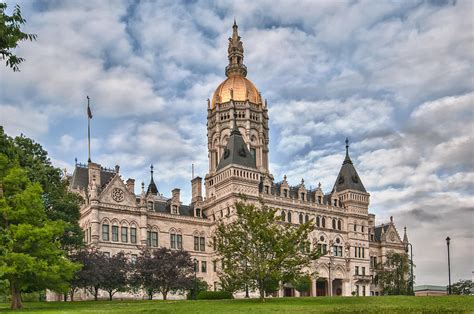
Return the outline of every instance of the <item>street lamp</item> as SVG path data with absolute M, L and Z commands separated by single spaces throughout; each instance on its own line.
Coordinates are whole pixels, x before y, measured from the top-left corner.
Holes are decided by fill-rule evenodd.
M 414 281 L 413 264 L 413 248 L 412 244 L 408 242 L 406 246 L 406 253 L 408 253 L 408 246 L 410 246 L 410 260 L 411 264 L 410 277 L 410 284 L 411 294 L 414 294 L 414 290 L 413 285 Z
M 448 258 L 448 281 L 449 285 L 448 286 L 448 294 L 451 295 L 451 284 L 450 267 L 450 239 L 449 235 L 446 239 L 447 246 Z
M 198 262 L 196 258 L 193 259 L 194 265 L 194 284 L 193 295 L 193 299 L 196 300 L 197 298 L 197 268 Z

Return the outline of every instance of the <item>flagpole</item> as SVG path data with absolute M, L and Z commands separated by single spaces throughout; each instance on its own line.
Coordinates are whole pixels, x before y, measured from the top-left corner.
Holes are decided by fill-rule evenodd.
M 88 139 L 88 163 L 91 163 L 91 158 L 90 141 L 90 108 L 90 100 L 89 96 L 87 96 L 88 106 Z

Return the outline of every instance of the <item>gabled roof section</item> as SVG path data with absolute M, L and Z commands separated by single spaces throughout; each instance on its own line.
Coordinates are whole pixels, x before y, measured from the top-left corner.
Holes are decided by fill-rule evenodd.
M 367 192 L 350 158 L 348 151 L 349 146 L 349 142 L 346 137 L 346 155 L 344 161 L 337 178 L 333 190 L 340 192 L 346 190 L 354 190 L 362 192 L 367 193 Z
M 87 189 L 89 182 L 89 170 L 86 165 L 77 163 L 74 170 L 71 180 L 71 189 Z M 110 169 L 101 168 L 100 175 L 101 188 L 108 184 L 115 175 L 117 173 Z
M 386 233 L 390 227 L 390 224 L 385 224 L 387 225 L 376 226 L 374 229 L 374 237 L 376 242 L 381 242 L 382 228 L 384 231 L 384 233 Z
M 223 155 L 219 162 L 217 167 L 217 171 L 226 167 L 227 166 L 232 164 L 256 169 L 256 162 L 254 158 L 251 154 L 247 147 L 241 134 L 237 127 L 236 122 L 236 115 L 234 112 L 233 128 Z

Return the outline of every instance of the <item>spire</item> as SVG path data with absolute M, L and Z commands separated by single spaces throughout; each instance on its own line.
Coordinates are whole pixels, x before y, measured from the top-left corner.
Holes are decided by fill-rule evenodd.
M 349 140 L 346 136 L 345 144 L 346 142 L 346 153 L 345 158 L 343 164 L 352 164 L 352 162 L 349 155 Z
M 236 134 L 241 136 L 241 134 L 237 126 L 236 120 L 237 116 L 237 113 L 234 112 L 233 117 L 233 125 L 232 129 L 231 134 Z
M 152 163 L 150 166 L 150 176 L 151 176 L 149 185 L 146 194 L 158 195 L 158 190 L 156 185 L 154 181 L 153 172 L 154 172 L 153 170 L 154 168 Z
M 233 28 L 232 35 L 229 39 L 228 52 L 228 56 L 229 64 L 226 68 L 225 72 L 226 76 L 234 75 L 236 74 L 241 75 L 245 77 L 247 73 L 246 67 L 243 63 L 244 55 L 243 56 L 244 51 L 242 41 L 240 40 L 241 38 L 238 34 L 238 26 L 234 17 L 234 23 L 232 27 Z
M 403 243 L 407 244 L 408 243 L 408 239 L 407 235 L 406 230 L 407 229 L 405 225 L 404 230 L 404 232 Z

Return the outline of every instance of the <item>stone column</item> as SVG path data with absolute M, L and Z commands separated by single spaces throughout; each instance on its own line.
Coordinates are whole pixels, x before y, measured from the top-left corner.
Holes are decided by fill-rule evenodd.
M 312 279 L 312 284 L 311 295 L 312 297 L 316 297 L 317 295 L 317 290 L 316 290 L 317 288 L 316 279 Z

